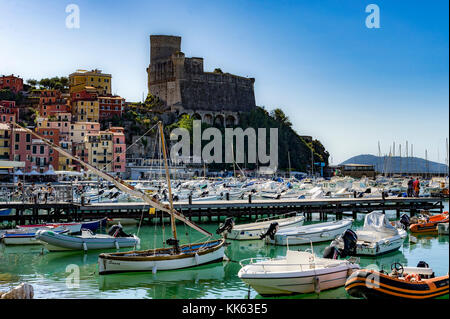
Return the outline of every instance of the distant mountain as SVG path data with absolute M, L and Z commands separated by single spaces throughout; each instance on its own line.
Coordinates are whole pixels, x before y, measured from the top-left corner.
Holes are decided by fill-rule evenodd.
M 397 157 L 399 156 L 391 157 L 387 156 L 383 157 L 374 156 L 374 155 L 366 154 L 355 156 L 341 163 L 341 165 L 348 164 L 356 164 L 375 165 L 376 172 L 385 173 L 440 173 L 442 174 L 447 172 L 448 167 L 447 165 L 415 157 Z

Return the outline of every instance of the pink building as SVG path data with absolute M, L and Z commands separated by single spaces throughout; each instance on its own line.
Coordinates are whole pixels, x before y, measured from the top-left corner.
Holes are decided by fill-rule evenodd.
M 25 162 L 25 172 L 31 171 L 33 164 L 31 160 L 31 154 L 32 136 L 23 129 L 13 128 L 11 134 L 11 139 L 10 160 L 19 161 Z
M 125 172 L 126 168 L 125 169 L 126 163 L 126 145 L 124 131 L 124 127 L 110 127 L 109 131 L 113 132 L 113 155 L 114 161 L 113 168 L 114 172 Z
M 19 121 L 19 108 L 15 106 L 15 101 L 7 101 L 4 100 L 0 101 L 0 121 L 4 123 L 17 122 Z

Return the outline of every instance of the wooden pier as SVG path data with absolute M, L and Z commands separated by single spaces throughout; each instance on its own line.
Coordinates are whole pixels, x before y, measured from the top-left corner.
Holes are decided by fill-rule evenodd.
M 385 198 L 360 198 L 300 199 L 256 200 L 234 200 L 179 202 L 174 203 L 174 208 L 195 222 L 219 220 L 224 217 L 255 219 L 270 216 L 284 214 L 295 211 L 304 213 L 307 218 L 311 219 L 313 213 L 319 214 L 321 220 L 327 220 L 328 215 L 335 216 L 338 220 L 345 215 L 355 218 L 358 213 L 366 214 L 375 211 L 396 211 L 397 217 L 404 212 L 409 213 L 411 216 L 421 210 L 443 211 L 444 206 L 441 198 L 410 198 L 389 197 Z M 93 203 L 85 205 L 71 202 L 53 202 L 36 204 L 19 202 L 0 202 L 0 208 L 11 208 L 15 210 L 8 216 L 0 216 L 0 222 L 7 221 L 19 224 L 49 222 L 91 220 L 105 217 L 112 218 L 135 218 L 150 222 L 154 219 L 161 219 L 169 215 L 158 211 L 154 214 L 149 214 L 150 205 L 140 202 L 104 203 Z

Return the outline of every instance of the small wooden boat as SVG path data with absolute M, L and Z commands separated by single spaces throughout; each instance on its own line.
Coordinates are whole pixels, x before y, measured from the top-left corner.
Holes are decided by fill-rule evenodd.
M 222 261 L 224 256 L 225 246 L 225 239 L 220 239 L 196 244 L 190 244 L 179 246 L 179 252 L 175 253 L 173 248 L 161 248 L 142 251 L 133 251 L 118 253 L 104 253 L 100 254 L 98 259 L 99 273 L 101 275 L 125 272 L 151 272 L 155 273 L 162 270 L 182 269 L 215 262 Z
M 411 232 L 416 233 L 436 232 L 437 230 L 438 224 L 442 223 L 449 222 L 449 215 L 447 210 L 446 212 L 445 212 L 441 214 L 429 216 L 423 216 L 419 218 L 417 223 L 410 224 L 409 228 Z
M 319 292 L 323 290 L 339 287 L 344 285 L 348 277 L 355 270 L 360 269 L 359 265 L 352 260 L 342 260 L 323 258 L 317 257 L 313 252 L 288 250 L 285 257 L 272 259 L 250 258 L 240 262 L 242 267 L 238 273 L 239 278 L 258 292 L 261 296 Z
M 353 220 L 351 219 L 345 219 L 343 220 L 339 220 L 314 224 L 305 226 L 288 227 L 278 231 L 273 234 L 268 234 L 264 237 L 267 244 L 280 245 L 297 245 L 328 241 L 335 239 L 339 235 L 351 227 Z
M 216 231 L 217 235 L 225 231 L 224 235 L 227 239 L 240 240 L 254 240 L 261 239 L 260 236 L 264 234 L 269 228 L 272 223 L 276 221 L 280 229 L 290 227 L 303 225 L 305 218 L 304 216 L 295 214 L 295 215 L 290 217 L 286 217 L 286 215 L 293 215 L 290 213 L 278 217 L 262 219 L 252 223 L 242 224 L 238 225 L 234 225 L 234 221 L 231 221 L 229 225 L 223 225 Z
M 77 250 L 83 251 L 103 249 L 118 249 L 128 247 L 134 247 L 138 245 L 140 241 L 139 238 L 134 235 L 130 235 L 126 234 L 122 231 L 118 231 L 116 236 L 109 235 L 115 232 L 114 225 L 108 235 L 104 234 L 95 234 L 89 230 L 83 229 L 80 236 L 72 236 L 56 233 L 50 230 L 39 230 L 36 234 L 36 238 L 42 242 L 49 251 L 54 251 Z
M 417 300 L 434 298 L 449 294 L 449 275 L 435 277 L 431 268 L 423 267 L 427 263 L 419 262 L 418 267 L 404 267 L 398 263 L 394 263 L 391 267 L 393 272 L 390 274 L 374 270 L 366 269 L 359 270 L 353 273 L 348 279 L 345 284 L 345 289 L 351 296 L 361 298 L 372 299 L 370 298 L 379 299 L 413 299 Z

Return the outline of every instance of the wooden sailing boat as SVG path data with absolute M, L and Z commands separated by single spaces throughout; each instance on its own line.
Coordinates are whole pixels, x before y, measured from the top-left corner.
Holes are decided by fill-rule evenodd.
M 40 139 L 64 156 L 80 162 L 80 164 L 93 173 L 102 178 L 113 183 L 118 189 L 131 195 L 141 198 L 144 202 L 161 211 L 166 212 L 170 215 L 173 237 L 165 242 L 173 248 L 163 248 L 138 251 L 132 251 L 116 253 L 104 253 L 100 254 L 98 259 L 99 275 L 122 272 L 150 271 L 155 272 L 159 270 L 169 270 L 193 267 L 204 264 L 223 260 L 225 247 L 225 239 L 220 239 L 192 244 L 188 244 L 180 246 L 177 237 L 175 223 L 175 219 L 181 220 L 186 224 L 207 236 L 212 236 L 212 234 L 190 221 L 183 215 L 173 208 L 172 193 L 162 126 L 160 121 L 159 126 L 163 151 L 169 195 L 170 205 L 165 205 L 152 198 L 145 193 L 123 181 L 88 164 L 73 156 L 58 146 L 40 136 L 31 130 L 24 128 L 27 132 Z M 15 125 L 22 128 L 19 124 L 13 123 Z

